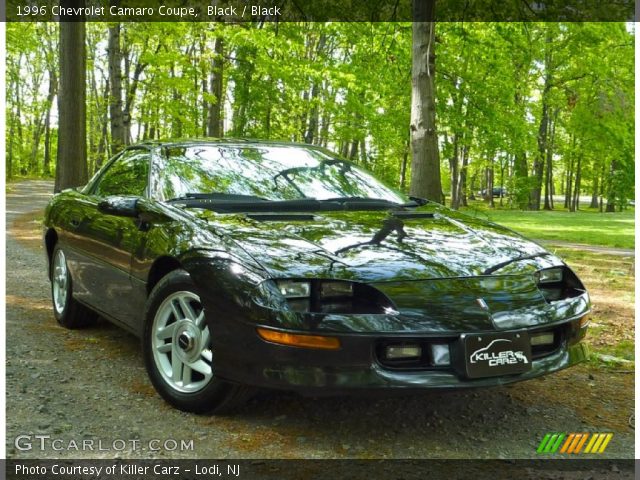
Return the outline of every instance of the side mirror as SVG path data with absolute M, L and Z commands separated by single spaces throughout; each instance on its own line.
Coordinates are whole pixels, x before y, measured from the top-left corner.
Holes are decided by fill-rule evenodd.
M 98 209 L 101 213 L 118 216 L 137 218 L 139 214 L 138 203 L 138 197 L 110 196 L 102 200 L 98 204 Z

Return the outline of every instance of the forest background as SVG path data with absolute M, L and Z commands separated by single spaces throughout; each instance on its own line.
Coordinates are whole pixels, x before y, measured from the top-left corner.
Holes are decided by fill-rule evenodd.
M 419 86 L 412 79 L 417 42 L 414 23 L 349 23 L 82 23 L 81 43 L 65 41 L 58 22 L 7 23 L 6 177 L 55 177 L 58 160 L 61 59 L 65 54 L 84 75 L 86 97 L 63 100 L 84 109 L 86 138 L 85 180 L 125 145 L 146 140 L 191 137 L 242 137 L 294 141 L 323 146 L 370 170 L 391 185 L 406 192 L 421 193 L 412 178 L 420 152 L 412 141 L 412 101 Z M 427 125 L 435 139 L 436 170 L 426 171 L 427 178 L 439 177 L 444 202 L 457 209 L 482 196 L 487 205 L 527 210 L 588 208 L 609 212 L 626 208 L 634 197 L 634 26 L 623 23 L 472 23 L 429 23 L 427 73 L 432 76 L 435 125 Z M 581 205 L 579 196 L 589 196 L 590 202 Z

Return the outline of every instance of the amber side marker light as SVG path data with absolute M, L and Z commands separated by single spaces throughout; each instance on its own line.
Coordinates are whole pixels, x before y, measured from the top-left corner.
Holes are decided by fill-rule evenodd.
M 579 327 L 582 328 L 586 327 L 589 325 L 590 321 L 589 315 L 584 315 L 579 321 Z
M 298 347 L 321 349 L 329 349 L 334 350 L 340 348 L 340 343 L 338 338 L 313 335 L 305 335 L 288 333 L 262 328 L 257 328 L 257 332 L 261 338 L 267 341 L 279 344 Z

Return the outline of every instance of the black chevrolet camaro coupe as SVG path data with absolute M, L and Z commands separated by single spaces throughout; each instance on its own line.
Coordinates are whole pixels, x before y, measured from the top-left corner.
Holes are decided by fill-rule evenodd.
M 392 190 L 360 168 L 320 148 L 298 144 L 235 140 L 219 141 L 187 140 L 145 143 L 129 147 L 106 164 L 86 186 L 57 193 L 46 209 L 44 234 L 55 318 L 66 328 L 88 326 L 100 315 L 142 337 L 145 366 L 155 388 L 169 403 L 188 412 L 223 411 L 245 398 L 254 386 L 284 389 L 315 395 L 378 391 L 493 386 L 524 380 L 565 368 L 587 358 L 583 343 L 591 304 L 586 290 L 573 271 L 559 258 L 510 230 Z

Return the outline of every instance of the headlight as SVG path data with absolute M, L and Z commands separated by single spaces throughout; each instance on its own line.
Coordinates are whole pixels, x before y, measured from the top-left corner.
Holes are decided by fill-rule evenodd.
M 392 314 L 396 313 L 393 305 L 386 296 L 376 289 L 363 283 L 337 280 L 280 279 L 275 281 L 277 289 L 284 298 L 289 309 L 297 312 L 347 314 Z
M 540 270 L 536 273 L 537 279 L 537 283 L 540 284 L 555 283 L 562 282 L 563 279 L 564 267 L 554 267 Z
M 310 282 L 300 281 L 292 281 L 284 280 L 278 282 L 278 287 L 281 294 L 286 298 L 305 298 L 310 296 Z
M 586 292 L 583 285 L 574 273 L 566 266 L 555 267 L 543 269 L 535 272 L 535 276 L 538 287 L 548 302 L 552 302 L 578 296 Z
M 349 297 L 353 295 L 353 284 L 349 282 L 321 282 L 320 295 L 322 298 L 335 297 Z

